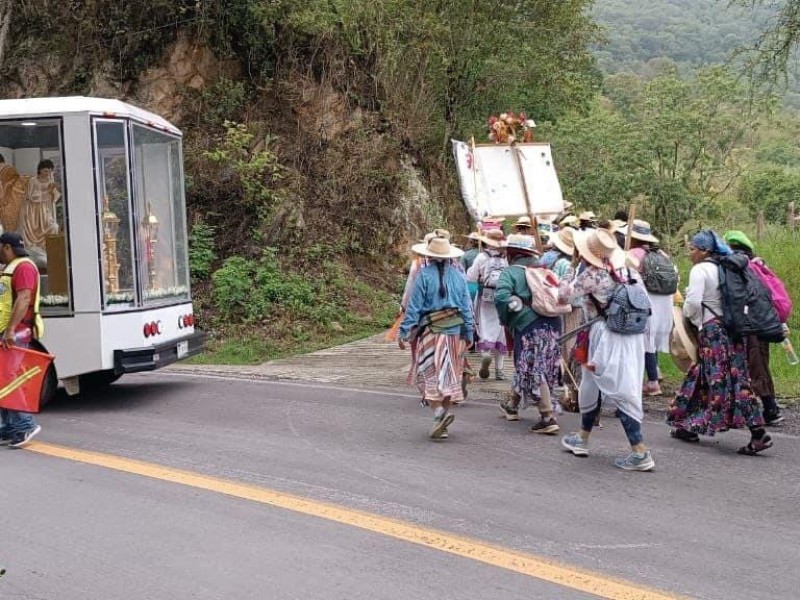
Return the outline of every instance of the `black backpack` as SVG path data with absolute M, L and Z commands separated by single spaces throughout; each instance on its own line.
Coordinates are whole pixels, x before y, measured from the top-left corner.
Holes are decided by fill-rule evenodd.
M 665 254 L 659 250 L 655 249 L 648 249 L 643 259 L 642 278 L 646 289 L 651 293 L 658 295 L 672 295 L 677 291 L 678 285 L 678 272 L 672 260 Z
M 749 258 L 741 253 L 719 257 L 709 260 L 719 266 L 719 287 L 722 301 L 723 313 L 720 317 L 727 331 L 736 341 L 753 334 L 763 341 L 777 343 L 784 339 L 782 324 L 775 309 L 769 292 L 755 273 L 749 267 Z

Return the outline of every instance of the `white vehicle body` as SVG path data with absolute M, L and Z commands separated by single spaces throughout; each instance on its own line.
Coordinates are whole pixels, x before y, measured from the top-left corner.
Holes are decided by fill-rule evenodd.
M 14 195 L 11 182 L 16 175 L 17 194 L 36 177 L 43 160 L 54 163 L 53 181 L 62 196 L 52 204 L 53 226 L 45 237 L 44 248 L 29 248 L 32 258 L 40 265 L 42 301 L 40 311 L 46 324 L 41 344 L 55 356 L 56 377 L 64 382 L 69 393 L 77 393 L 81 376 L 100 375 L 109 382 L 123 374 L 154 369 L 202 351 L 204 335 L 195 330 L 190 288 L 181 132 L 164 118 L 117 100 L 80 97 L 0 100 L 0 152 L 6 160 L 0 171 L 0 202 L 11 207 Z

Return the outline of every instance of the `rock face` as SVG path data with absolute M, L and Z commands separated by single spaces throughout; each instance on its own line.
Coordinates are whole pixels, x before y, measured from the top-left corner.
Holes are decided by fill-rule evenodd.
M 167 51 L 161 65 L 144 71 L 135 83 L 121 84 L 109 78 L 110 68 L 97 72 L 92 80 L 90 95 L 104 97 L 120 98 L 160 115 L 177 124 L 184 117 L 183 93 L 187 88 L 199 91 L 223 77 L 234 79 L 240 75 L 239 65 L 234 61 L 220 61 L 208 47 L 195 43 L 188 35 L 180 34 L 178 39 Z

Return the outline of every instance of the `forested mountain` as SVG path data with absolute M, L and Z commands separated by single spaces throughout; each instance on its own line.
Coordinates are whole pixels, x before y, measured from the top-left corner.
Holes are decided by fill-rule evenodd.
M 693 69 L 709 65 L 730 63 L 738 67 L 742 61 L 734 56 L 737 50 L 752 44 L 776 14 L 777 7 L 770 2 L 754 6 L 734 0 L 596 0 L 591 15 L 603 29 L 605 40 L 593 49 L 599 66 L 605 74 L 628 72 L 650 78 L 666 60 L 673 61 L 682 75 L 689 75 Z M 789 85 L 784 100 L 788 106 L 800 107 L 800 82 L 795 73 L 789 73 Z

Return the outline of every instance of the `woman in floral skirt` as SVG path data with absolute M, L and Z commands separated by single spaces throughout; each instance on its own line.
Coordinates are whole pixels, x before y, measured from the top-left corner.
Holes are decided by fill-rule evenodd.
M 699 434 L 711 436 L 719 432 L 747 427 L 752 434 L 749 443 L 738 450 L 740 454 L 754 455 L 773 446 L 772 440 L 763 427 L 764 421 L 757 397 L 752 393 L 747 363 L 747 349 L 744 341 L 735 341 L 729 335 L 718 316 L 722 314 L 722 302 L 719 289 L 719 271 L 713 257 L 731 254 L 731 250 L 713 229 L 701 230 L 692 238 L 689 248 L 690 258 L 693 264 L 683 306 L 683 313 L 699 330 L 698 362 L 691 366 L 680 390 L 671 405 L 667 420 L 672 427 L 671 436 L 687 442 L 699 442 Z

